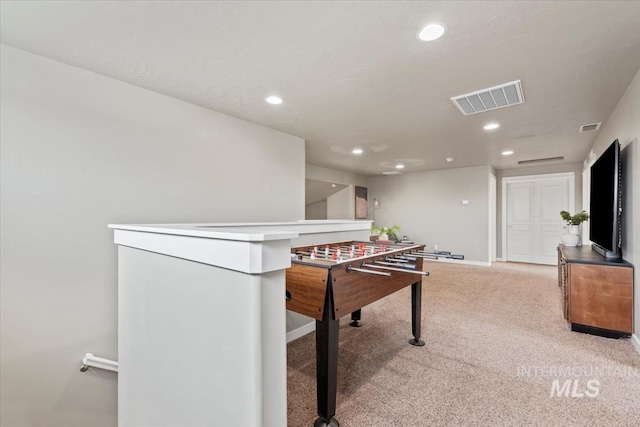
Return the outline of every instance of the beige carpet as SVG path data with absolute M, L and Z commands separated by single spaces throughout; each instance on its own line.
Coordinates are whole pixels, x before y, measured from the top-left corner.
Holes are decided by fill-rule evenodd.
M 347 318 L 342 318 L 340 331 L 339 370 L 336 418 L 342 427 L 383 426 L 640 426 L 640 357 L 628 339 L 613 340 L 570 331 L 563 319 L 556 267 L 510 263 L 499 263 L 489 268 L 427 261 L 425 268 L 431 275 L 423 280 L 422 337 L 426 342 L 426 347 L 412 347 L 406 342 L 411 336 L 410 287 L 362 309 L 362 328 L 349 327 Z M 309 427 L 316 418 L 315 373 L 315 338 L 313 333 L 288 344 L 288 426 L 293 427 Z M 562 386 L 565 380 L 578 380 L 576 395 L 595 392 L 587 387 L 587 380 L 599 380 L 598 397 L 550 397 L 552 383 L 556 378 Z M 560 377 L 550 370 L 570 368 L 572 373 L 562 372 Z M 519 369 L 532 367 L 530 377 L 523 376 Z

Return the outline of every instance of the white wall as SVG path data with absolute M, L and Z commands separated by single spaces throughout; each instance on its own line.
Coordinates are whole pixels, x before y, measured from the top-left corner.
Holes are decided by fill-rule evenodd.
M 308 204 L 305 207 L 305 219 L 310 220 L 320 220 L 327 219 L 327 199 L 319 202 Z
M 640 70 L 635 77 L 604 126 L 600 131 L 592 149 L 596 159 L 617 138 L 622 146 L 623 174 L 623 225 L 622 244 L 623 258 L 634 265 L 634 344 L 640 353 L 640 223 L 638 219 L 640 215 Z
M 326 182 L 347 185 L 348 187 L 327 198 L 327 208 L 326 219 L 355 219 L 355 186 L 367 187 L 367 178 L 361 175 L 355 174 L 348 172 L 335 170 L 314 165 L 306 164 L 306 178 Z M 368 200 L 372 200 L 370 193 L 368 193 Z M 369 218 L 371 218 L 371 212 L 369 212 Z
M 116 426 L 116 374 L 101 372 L 79 373 L 80 359 L 87 351 L 106 358 L 117 359 L 117 280 L 116 249 L 107 223 L 146 223 L 299 220 L 304 216 L 304 140 L 3 45 L 1 49 L 1 252 L 1 424 L 8 426 Z
M 345 188 L 332 195 L 327 198 L 327 219 L 355 219 L 355 191 L 354 186 L 350 185 Z
M 375 210 L 375 225 L 382 226 L 400 225 L 401 229 L 399 235 L 406 235 L 417 243 L 425 243 L 430 250 L 436 244 L 440 250 L 445 250 L 465 255 L 465 260 L 487 264 L 490 260 L 488 235 L 489 231 L 489 180 L 490 168 L 486 166 L 442 170 L 393 176 L 377 176 L 368 179 L 370 210 L 373 209 L 372 200 L 377 198 L 381 206 Z M 462 200 L 469 200 L 470 204 L 466 206 L 461 205 Z

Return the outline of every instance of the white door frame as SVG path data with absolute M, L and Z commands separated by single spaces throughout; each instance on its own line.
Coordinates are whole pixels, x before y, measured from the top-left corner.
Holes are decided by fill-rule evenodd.
M 497 245 L 497 235 L 496 231 L 497 223 L 497 178 L 493 173 L 489 173 L 489 229 L 488 227 L 489 234 L 489 265 L 496 261 Z
M 507 252 L 507 188 L 507 184 L 516 182 L 537 181 L 555 179 L 563 177 L 569 177 L 569 206 L 574 206 L 573 210 L 575 211 L 575 172 L 564 172 L 562 173 L 556 173 L 507 177 L 502 177 L 502 222 L 501 226 L 502 234 L 502 260 L 508 261 Z

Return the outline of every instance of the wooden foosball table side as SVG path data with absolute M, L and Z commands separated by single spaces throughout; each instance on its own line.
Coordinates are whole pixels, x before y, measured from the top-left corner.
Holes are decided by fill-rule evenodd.
M 310 263 L 294 262 L 286 272 L 286 285 L 287 309 L 310 317 L 316 320 L 317 403 L 319 417 L 313 426 L 339 426 L 334 417 L 336 408 L 338 351 L 339 318 L 351 314 L 351 326 L 359 328 L 362 308 L 407 286 L 412 285 L 412 333 L 414 338 L 408 342 L 415 346 L 423 346 L 425 342 L 420 339 L 421 317 L 421 288 L 423 273 L 423 259 L 417 256 L 412 263 L 412 271 L 403 271 L 399 268 L 383 273 L 379 269 L 369 273 L 360 271 L 365 261 L 361 259 L 329 265 L 325 262 L 319 262 L 316 266 Z M 376 260 L 384 260 L 387 253 L 365 258 L 370 263 Z M 420 244 L 405 251 L 424 249 Z M 396 255 L 404 255 L 401 250 Z

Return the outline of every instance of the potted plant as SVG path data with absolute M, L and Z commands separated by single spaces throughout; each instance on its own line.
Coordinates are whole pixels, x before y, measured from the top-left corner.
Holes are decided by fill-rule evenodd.
M 589 215 L 586 211 L 582 211 L 573 215 L 564 210 L 559 213 L 567 225 L 567 232 L 561 236 L 562 241 L 565 246 L 581 246 L 582 242 L 581 235 L 581 224 L 589 219 Z
M 397 242 L 398 240 L 397 234 L 400 230 L 400 226 L 396 224 L 392 225 L 394 226 L 389 227 L 386 229 L 386 233 L 388 237 L 388 240 L 391 240 Z
M 371 240 L 388 240 L 397 241 L 397 234 L 400 230 L 400 226 L 396 224 L 390 227 L 376 226 L 371 226 Z
M 382 227 L 378 227 L 372 224 L 371 229 L 371 234 L 370 239 L 371 241 L 375 241 L 379 239 L 381 237 L 379 237 L 382 233 Z

